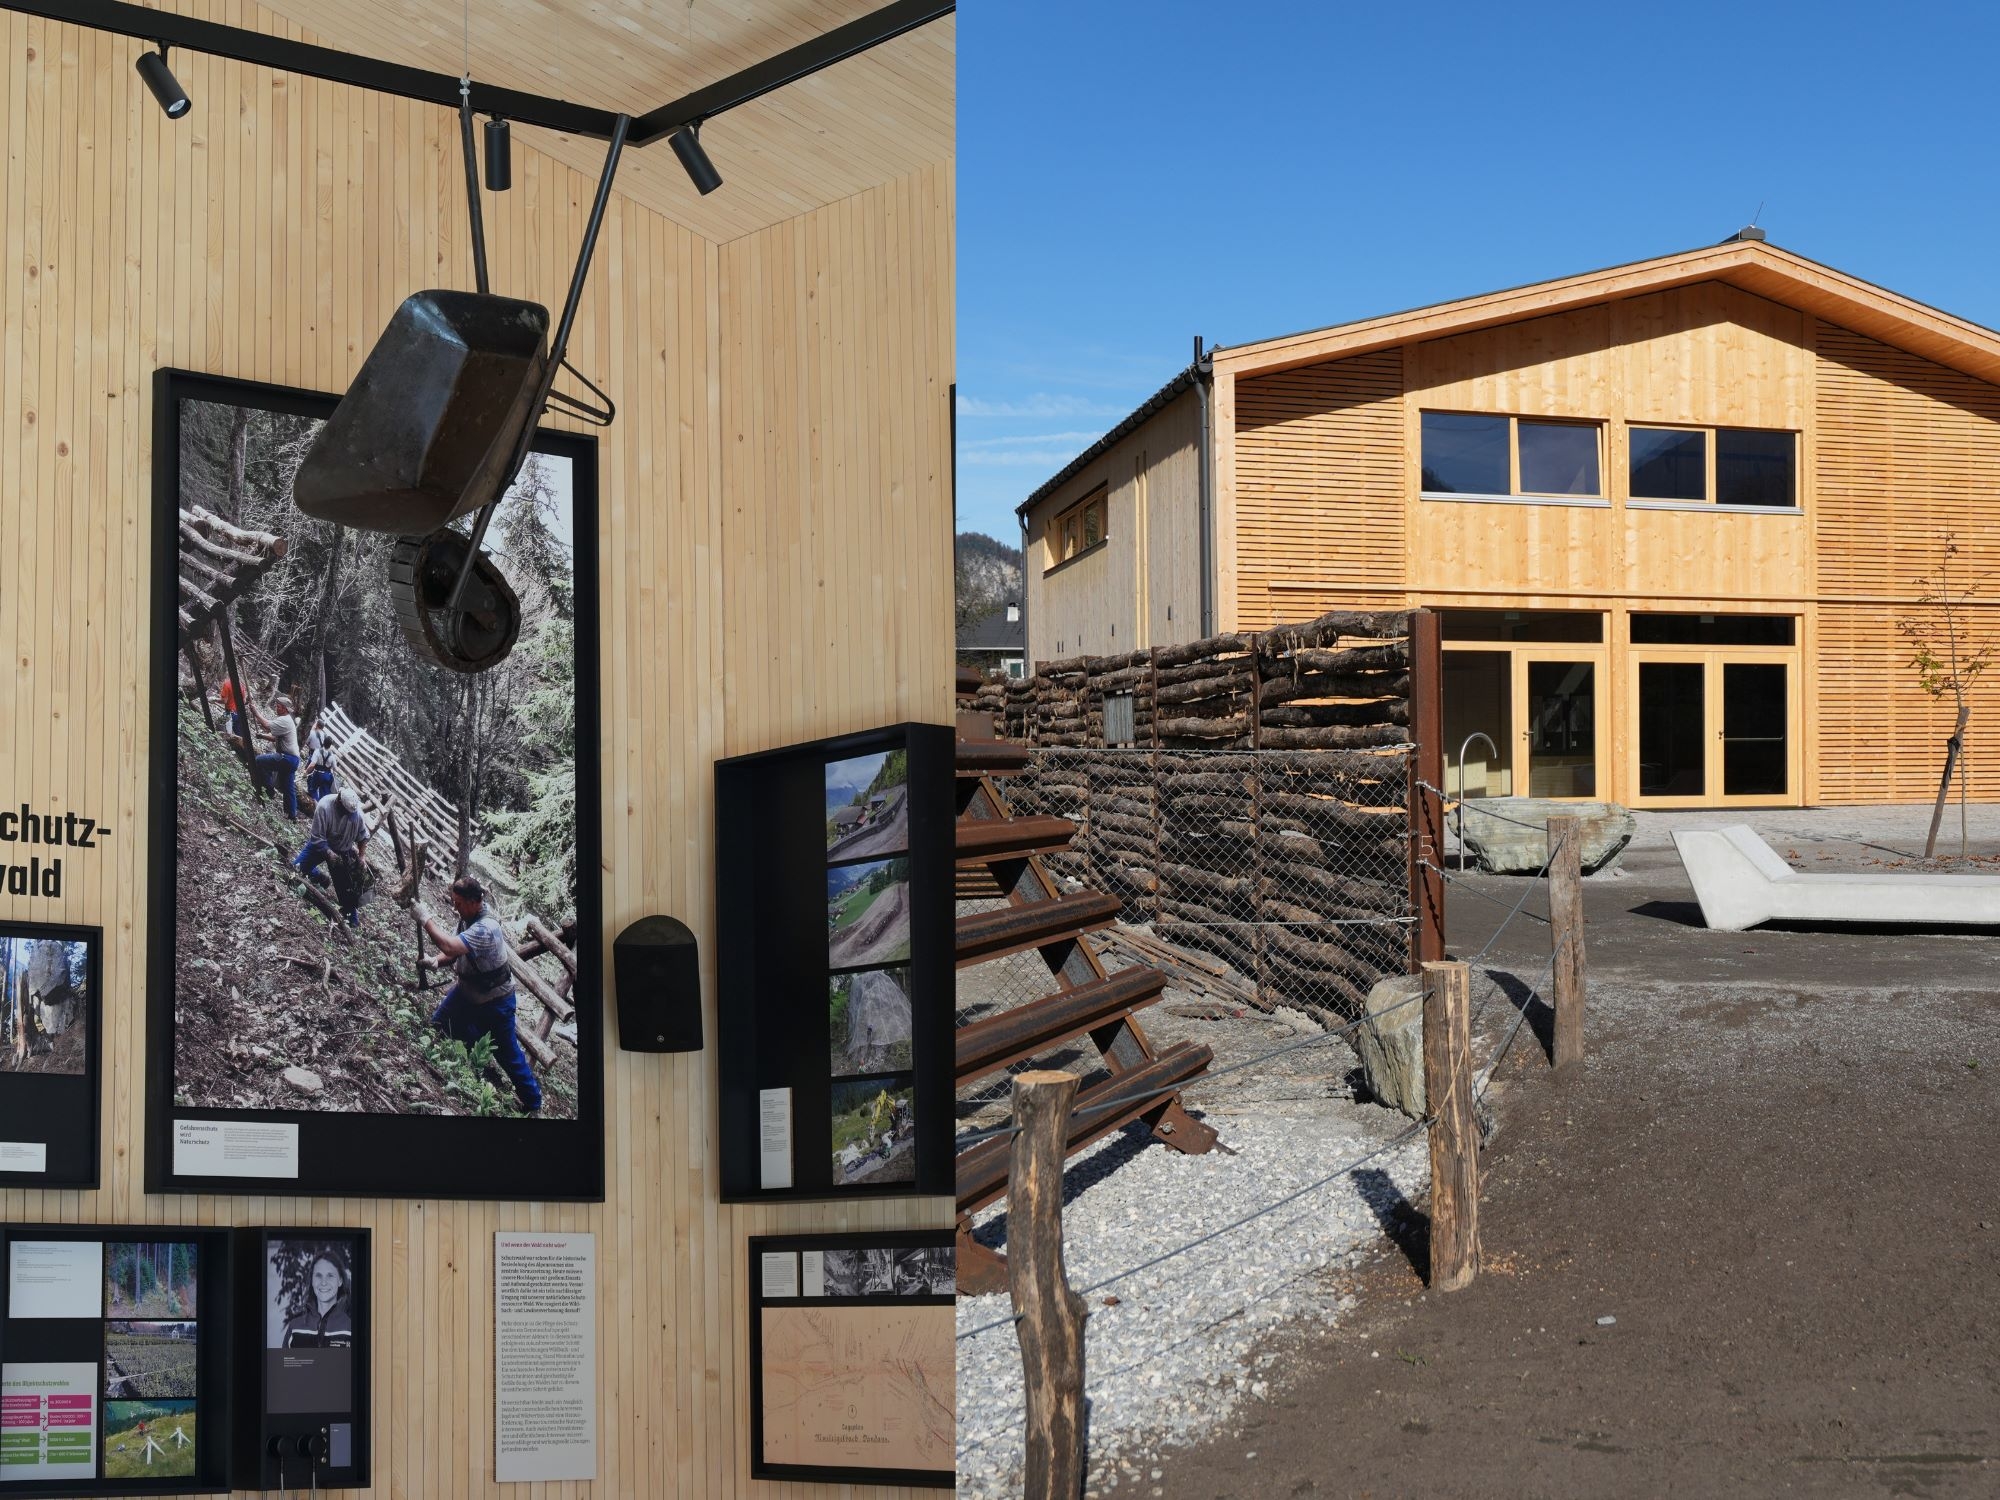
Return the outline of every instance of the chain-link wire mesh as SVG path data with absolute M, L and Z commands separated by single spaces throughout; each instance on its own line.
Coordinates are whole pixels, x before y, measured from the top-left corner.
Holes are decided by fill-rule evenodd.
M 1381 751 L 1224 751 L 1042 748 L 1006 787 L 1012 815 L 1054 814 L 1077 823 L 1070 847 L 1042 858 L 1059 887 L 1104 890 L 1125 903 L 1118 926 L 1091 941 L 1106 970 L 1177 957 L 1181 978 L 1265 1011 L 1288 1007 L 1330 1024 L 1356 1018 L 1377 979 L 1409 970 L 1414 913 L 1410 902 L 1408 799 L 1412 752 L 1406 745 Z M 960 1026 L 1039 1000 L 1058 988 L 1041 954 L 1031 951 L 970 966 L 959 972 L 957 1018 Z M 959 1129 L 977 1131 L 1005 1118 L 1012 1075 L 1031 1067 L 1057 1067 L 1089 1076 L 1100 1062 L 1087 1036 L 972 1083 L 959 1093 Z M 1004 904 L 995 899 L 959 902 L 961 916 Z

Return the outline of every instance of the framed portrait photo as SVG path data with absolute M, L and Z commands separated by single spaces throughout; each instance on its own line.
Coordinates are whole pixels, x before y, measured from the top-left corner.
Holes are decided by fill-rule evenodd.
M 0 1185 L 89 1188 L 98 1186 L 103 937 L 98 927 L 0 921 Z
M 404 539 L 307 517 L 293 502 L 293 480 L 335 397 L 163 370 L 155 388 L 146 1179 L 148 1191 L 601 1200 L 603 1142 L 595 442 L 544 432 L 496 512 L 484 544 L 519 601 L 519 636 L 506 658 L 482 673 L 454 672 L 412 644 Z

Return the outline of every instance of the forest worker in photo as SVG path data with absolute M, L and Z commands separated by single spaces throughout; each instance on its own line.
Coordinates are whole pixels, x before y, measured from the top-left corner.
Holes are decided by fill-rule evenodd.
M 351 786 L 319 801 L 314 810 L 306 842 L 292 861 L 294 866 L 316 884 L 332 883 L 341 912 L 351 927 L 358 928 L 358 910 L 369 831 L 357 790 Z
M 272 700 L 273 714 L 267 719 L 251 700 L 245 703 L 248 711 L 272 742 L 273 752 L 256 756 L 252 764 L 253 783 L 262 797 L 281 788 L 288 819 L 298 818 L 297 772 L 301 763 L 298 722 L 293 716 L 291 700 L 280 694 Z
M 317 803 L 333 794 L 335 783 L 334 773 L 335 753 L 331 733 L 325 729 L 320 718 L 316 716 L 312 721 L 305 740 L 304 766 L 306 771 L 306 788 L 308 800 Z
M 495 1058 L 512 1082 L 524 1113 L 538 1112 L 542 1105 L 542 1090 L 518 1038 L 516 1027 L 517 997 L 508 963 L 509 947 L 501 922 L 486 911 L 484 886 L 473 876 L 463 875 L 452 882 L 447 893 L 460 921 L 458 932 L 446 932 L 420 901 L 413 905 L 424 931 L 441 952 L 429 962 L 436 966 L 453 963 L 459 977 L 431 1017 L 449 1036 L 470 1048 L 484 1035 L 494 1038 Z

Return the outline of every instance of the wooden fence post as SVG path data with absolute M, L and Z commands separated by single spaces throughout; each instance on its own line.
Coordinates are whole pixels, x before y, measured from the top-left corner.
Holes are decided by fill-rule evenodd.
M 1409 637 L 1410 737 L 1416 748 L 1410 759 L 1408 797 L 1410 829 L 1409 875 L 1411 908 L 1415 916 L 1411 958 L 1418 969 L 1445 956 L 1444 881 L 1437 867 L 1441 867 L 1445 842 L 1443 798 L 1444 760 L 1441 690 L 1441 619 L 1433 610 L 1412 610 Z
M 1585 1002 L 1584 916 L 1581 880 L 1581 855 L 1584 836 L 1581 820 L 1574 816 L 1555 816 L 1547 820 L 1554 1013 L 1552 1063 L 1559 1068 L 1584 1059 L 1583 1011 Z
M 1029 1071 L 1014 1077 L 1012 1103 L 1015 1128 L 1009 1181 L 1007 1266 L 1023 1361 L 1026 1404 L 1026 1467 L 1024 1500 L 1080 1500 L 1085 1462 L 1083 1388 L 1086 1303 L 1068 1286 L 1062 1255 L 1063 1168 L 1068 1120 L 1079 1080 L 1058 1071 Z
M 1469 1024 L 1469 967 L 1456 961 L 1424 963 L 1423 1048 L 1426 1096 L 1432 1120 L 1429 1136 L 1431 1179 L 1429 1251 L 1429 1285 L 1433 1290 L 1454 1291 L 1469 1285 L 1477 1273 L 1478 1135 L 1472 1100 Z

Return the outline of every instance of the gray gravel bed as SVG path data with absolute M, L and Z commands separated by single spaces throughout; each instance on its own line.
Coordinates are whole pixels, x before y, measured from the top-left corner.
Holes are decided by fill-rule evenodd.
M 1086 1338 L 1091 1493 L 1146 1481 L 1148 1460 L 1172 1446 L 1190 1443 L 1223 1421 L 1241 1399 L 1262 1396 L 1275 1352 L 1270 1334 L 1331 1327 L 1350 1303 L 1325 1272 L 1355 1262 L 1384 1243 L 1384 1220 L 1428 1187 L 1427 1143 L 1420 1132 L 1350 1172 L 1339 1168 L 1389 1143 L 1411 1123 L 1395 1112 L 1329 1097 L 1283 1104 L 1240 1103 L 1201 1111 L 1232 1151 L 1185 1157 L 1156 1145 L 1139 1126 L 1113 1135 L 1072 1160 L 1066 1180 L 1065 1253 L 1069 1280 L 1081 1291 L 1207 1235 L 1215 1238 L 1086 1294 L 1091 1312 Z M 958 1344 L 959 1494 L 973 1497 L 1018 1496 L 1023 1458 L 1020 1354 L 1006 1295 L 960 1298 L 959 1334 L 1000 1323 Z M 1341 1041 L 1290 1056 L 1326 1055 L 1344 1071 L 1352 1058 Z M 978 1218 L 982 1239 L 1000 1240 L 1005 1205 Z M 1276 1211 L 1240 1224 L 1254 1210 L 1287 1199 Z

